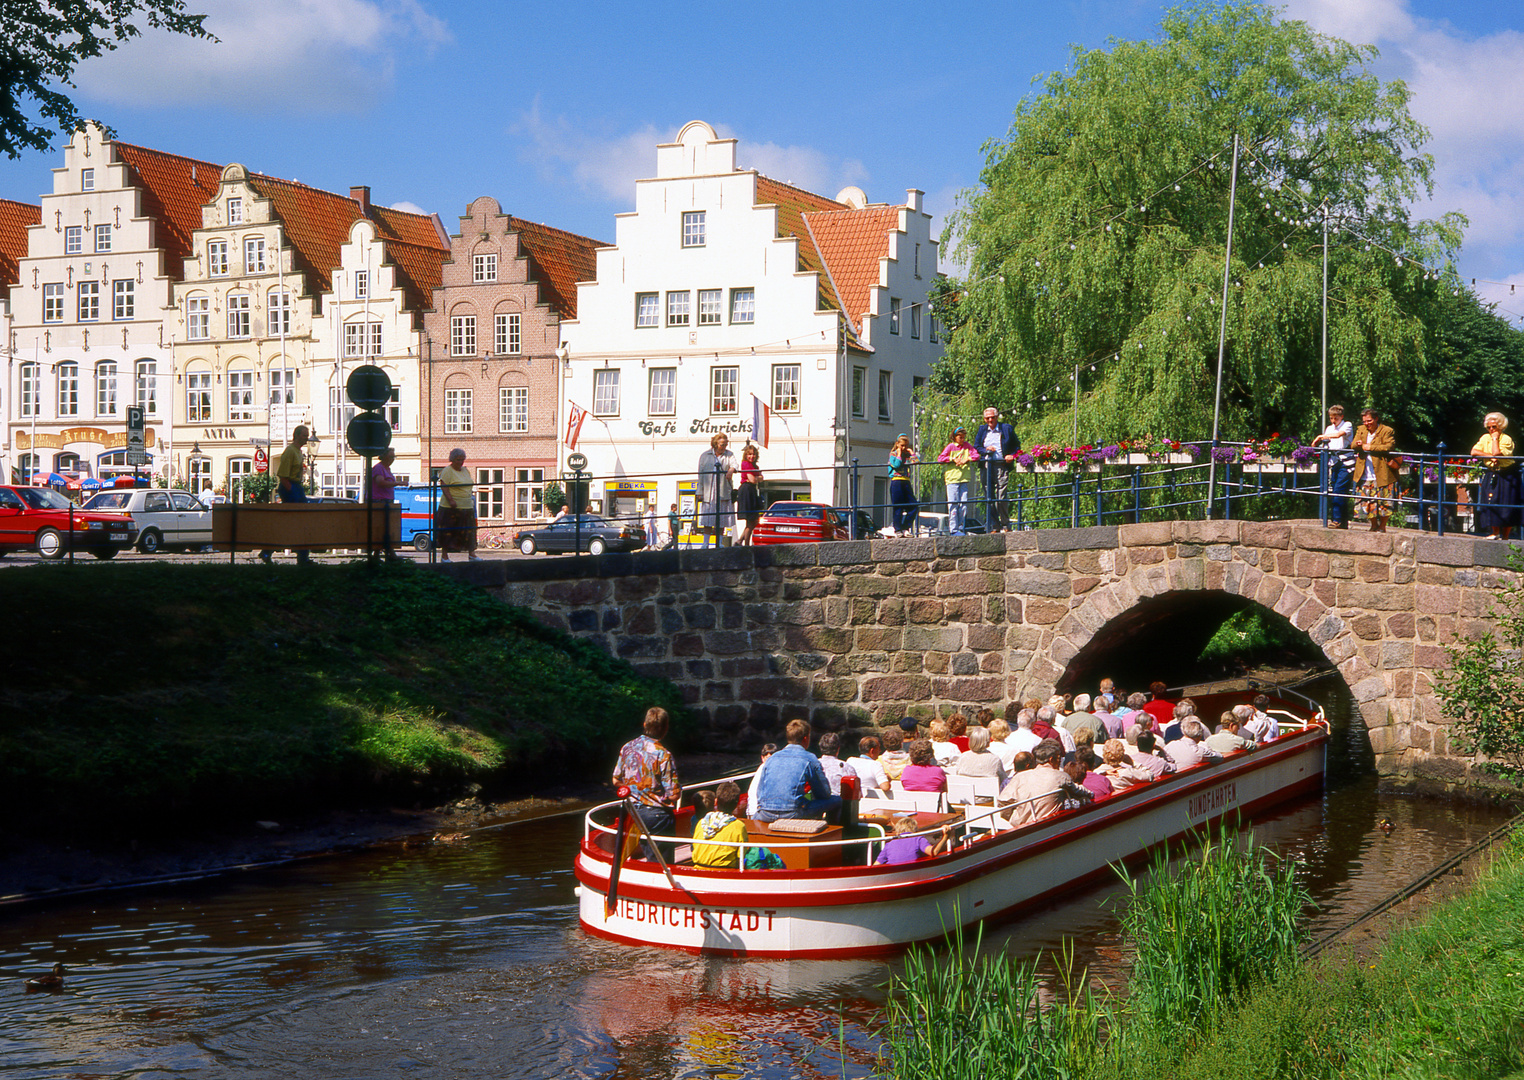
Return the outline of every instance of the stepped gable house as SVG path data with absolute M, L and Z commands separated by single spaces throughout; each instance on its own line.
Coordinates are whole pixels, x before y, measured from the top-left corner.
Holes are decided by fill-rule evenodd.
M 578 283 L 592 279 L 602 242 L 504 214 L 497 200 L 484 195 L 474 200 L 461 218 L 426 325 L 430 345 L 428 423 L 433 448 L 425 453 L 435 473 L 445 465 L 451 448 L 464 448 L 477 480 L 478 521 L 483 528 L 544 519 L 543 487 L 558 475 L 561 366 L 557 357 L 562 321 L 577 317 Z
M 216 189 L 221 165 L 108 139 L 99 125 L 92 123 L 73 133 L 64 149 L 62 166 L 53 170 L 53 191 L 42 196 L 40 217 L 27 227 L 25 247 L 17 252 L 4 395 L 4 472 L 16 480 L 35 471 L 104 476 L 125 468 L 126 405 L 139 404 L 146 413 L 150 469 L 161 478 L 169 474 L 175 447 L 169 408 L 172 328 L 163 324 L 205 202 Z
M 253 449 L 268 439 L 273 457 L 298 424 L 307 424 L 319 440 L 310 453 L 309 488 L 318 494 L 358 497 L 364 465 L 344 444 L 344 426 L 354 413 L 342 390 L 349 371 L 363 362 L 380 365 L 392 378 L 395 396 L 385 412 L 393 424 L 398 474 L 414 479 L 420 469 L 420 368 L 422 315 L 437 284 L 448 241 L 437 218 L 376 206 L 367 187 L 353 187 L 347 196 L 256 173 L 234 163 L 221 171 L 217 185 L 199 209 L 183 280 L 175 289 L 175 416 L 192 490 L 218 489 L 253 470 Z
M 683 127 L 675 142 L 658 146 L 656 176 L 636 183 L 635 210 L 616 218 L 616 245 L 598 251 L 596 280 L 580 284 L 577 317 L 563 322 L 565 399 L 588 412 L 576 448 L 586 454 L 595 481 L 591 495 L 608 515 L 634 515 L 679 501 L 686 529 L 692 526 L 695 463 L 715 432 L 727 432 L 737 453 L 752 432 L 755 399 L 769 409 L 769 446 L 760 453 L 767 498 L 849 502 L 847 464 L 856 457 L 863 464 L 859 501 L 888 502 L 882 464 L 897 434 L 913 430 L 913 394 L 943 351 L 927 298 L 937 274 L 937 248 L 920 191 L 911 189 L 900 205 L 870 204 L 861 189 L 848 187 L 830 199 L 737 166 L 737 141 L 719 138 L 708 124 L 696 121 Z

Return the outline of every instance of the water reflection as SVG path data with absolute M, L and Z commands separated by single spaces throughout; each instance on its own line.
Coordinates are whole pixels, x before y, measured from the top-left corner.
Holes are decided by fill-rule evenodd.
M 132 893 L 45 909 L 10 909 L 0 923 L 0 968 L 16 976 L 0 1000 L 0 1075 L 13 1076 L 261 1077 L 279 1073 L 326 1078 L 390 1075 L 526 1077 L 857 1077 L 869 1075 L 875 1047 L 871 1022 L 893 963 L 874 961 L 737 961 L 629 948 L 585 937 L 576 926 L 570 859 L 580 831 L 578 818 L 560 818 L 483 833 L 449 847 L 389 848 L 196 885 Z M 1301 871 L 1320 908 L 1310 919 L 1314 934 L 1333 928 L 1500 824 L 1505 814 L 1484 807 L 1381 794 L 1372 778 L 1355 778 L 1256 823 L 1259 839 L 1301 860 Z M 982 948 L 1028 957 L 1072 942 L 1076 963 L 1115 986 L 1125 977 L 1126 953 L 1113 907 L 1121 886 L 1102 884 L 986 932 Z M 49 968 L 59 958 L 71 967 L 67 987 L 60 995 L 24 995 L 20 976 Z M 1385 816 L 1396 824 L 1389 836 L 1375 826 Z

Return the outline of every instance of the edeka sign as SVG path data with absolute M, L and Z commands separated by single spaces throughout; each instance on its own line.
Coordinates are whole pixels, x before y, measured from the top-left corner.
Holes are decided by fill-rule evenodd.
M 705 434 L 711 435 L 722 433 L 729 435 L 750 434 L 751 422 L 741 420 L 716 421 L 706 418 L 695 418 L 690 421 L 687 430 L 688 435 Z M 642 421 L 637 424 L 642 435 L 661 437 L 678 434 L 680 421 L 668 420 L 666 421 Z
M 761 931 L 772 931 L 776 910 L 759 910 L 720 908 L 702 908 L 636 901 L 617 897 L 614 916 L 631 922 L 662 926 L 732 932 Z

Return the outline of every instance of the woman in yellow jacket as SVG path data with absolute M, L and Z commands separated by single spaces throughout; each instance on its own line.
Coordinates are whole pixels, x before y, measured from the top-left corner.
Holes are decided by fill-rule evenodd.
M 1512 530 L 1520 524 L 1522 498 L 1519 462 L 1514 457 L 1514 442 L 1506 433 L 1507 419 L 1501 412 L 1490 412 L 1484 419 L 1485 433 L 1472 448 L 1471 455 L 1479 459 L 1484 471 L 1481 481 L 1476 514 L 1477 531 L 1486 530 L 1494 538 L 1506 540 L 1510 538 Z

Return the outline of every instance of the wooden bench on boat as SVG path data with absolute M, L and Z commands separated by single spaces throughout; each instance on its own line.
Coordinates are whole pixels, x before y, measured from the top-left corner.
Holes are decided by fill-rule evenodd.
M 770 824 L 745 818 L 748 841 L 767 847 L 774 851 L 790 870 L 842 866 L 842 850 L 839 844 L 843 837 L 843 829 L 840 825 L 828 826 L 814 834 L 776 830 Z

